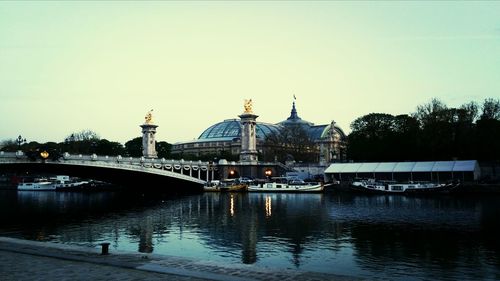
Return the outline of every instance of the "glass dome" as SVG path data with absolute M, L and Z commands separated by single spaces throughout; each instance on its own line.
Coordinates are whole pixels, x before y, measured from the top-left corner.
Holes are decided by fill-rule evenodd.
M 240 121 L 237 119 L 228 119 L 218 123 L 211 126 L 207 129 L 199 136 L 198 140 L 205 139 L 232 139 L 241 137 L 241 132 Z M 256 129 L 257 138 L 264 139 L 273 133 L 279 133 L 279 126 L 267 123 L 257 122 Z

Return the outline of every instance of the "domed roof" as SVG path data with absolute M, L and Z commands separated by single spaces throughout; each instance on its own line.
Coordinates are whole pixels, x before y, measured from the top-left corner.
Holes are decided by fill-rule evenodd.
M 295 102 L 294 100 L 292 107 L 291 113 L 289 117 L 285 120 L 279 123 L 279 125 L 285 126 L 292 125 L 297 125 L 309 127 L 314 126 L 314 123 L 303 120 L 299 117 L 295 106 Z
M 228 119 L 221 122 L 217 123 L 211 126 L 207 129 L 199 136 L 198 140 L 205 139 L 226 139 L 230 140 L 241 137 L 241 130 L 240 121 L 237 119 Z M 267 123 L 257 122 L 256 125 L 256 130 L 257 138 L 264 139 L 273 133 L 279 133 L 279 126 Z

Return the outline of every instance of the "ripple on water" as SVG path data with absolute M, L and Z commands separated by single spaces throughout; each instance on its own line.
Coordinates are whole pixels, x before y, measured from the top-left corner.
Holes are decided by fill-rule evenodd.
M 0 196 L 0 234 L 30 239 L 94 246 L 101 242 L 110 242 L 113 249 L 181 256 L 226 263 L 235 263 L 352 275 L 361 277 L 397 280 L 493 280 L 500 275 L 500 249 L 498 242 L 500 231 L 498 200 L 486 198 L 457 198 L 449 197 L 427 198 L 396 196 L 359 196 L 335 194 L 316 194 L 312 196 L 305 194 L 206 194 L 167 198 L 132 198 L 125 196 L 83 194 L 40 196 L 34 193 L 12 201 L 13 196 Z

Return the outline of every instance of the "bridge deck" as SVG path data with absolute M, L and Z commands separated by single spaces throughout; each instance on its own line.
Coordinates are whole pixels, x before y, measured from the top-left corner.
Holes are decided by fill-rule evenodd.
M 82 167 L 98 169 L 109 169 L 118 170 L 122 172 L 129 172 L 153 175 L 172 178 L 197 184 L 204 184 L 213 177 L 213 171 L 214 167 L 207 162 L 198 161 L 194 162 L 193 161 L 175 160 L 138 158 L 115 156 L 115 157 L 91 155 L 71 155 L 66 153 L 60 158 L 56 160 L 48 159 L 38 159 L 34 160 L 30 159 L 23 153 L 19 151 L 17 152 L 0 152 L 0 165 L 18 164 L 33 165 L 37 164 L 44 165 L 54 165 L 63 166 Z

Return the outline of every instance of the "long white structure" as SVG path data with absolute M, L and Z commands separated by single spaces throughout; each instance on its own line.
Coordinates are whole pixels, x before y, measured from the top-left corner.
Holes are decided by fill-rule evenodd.
M 332 163 L 325 171 L 325 175 L 329 180 L 333 177 L 337 180 L 344 180 L 351 179 L 355 177 L 366 177 L 392 179 L 400 179 L 404 177 L 407 180 L 425 179 L 434 180 L 454 179 L 467 180 L 478 180 L 480 176 L 480 169 L 477 160 L 463 160 L 461 161 L 435 161 L 413 162 L 384 162 L 362 163 Z

